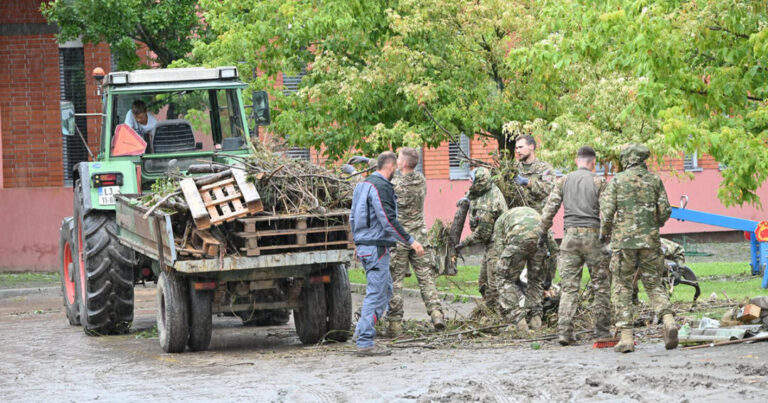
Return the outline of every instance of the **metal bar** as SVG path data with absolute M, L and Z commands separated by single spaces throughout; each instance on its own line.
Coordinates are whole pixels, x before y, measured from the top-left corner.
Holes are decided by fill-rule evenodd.
M 688 221 L 726 228 L 754 233 L 757 226 L 758 222 L 749 220 L 726 216 L 714 214 L 693 210 L 672 207 L 672 212 L 671 217 L 682 221 Z
M 220 267 L 218 259 L 188 260 L 180 260 L 175 262 L 173 266 L 176 271 L 187 273 L 198 273 L 247 270 L 269 269 L 271 268 L 278 269 L 296 266 L 320 265 L 331 263 L 345 263 L 351 261 L 353 256 L 353 250 L 347 249 L 327 250 L 304 252 L 296 252 L 281 254 L 246 257 L 225 257 Z
M 292 309 L 300 308 L 298 302 L 282 301 L 280 302 L 269 302 L 238 304 L 228 305 L 230 304 L 213 304 L 212 308 L 212 312 L 215 313 L 243 312 L 244 311 L 248 312 L 254 310 Z

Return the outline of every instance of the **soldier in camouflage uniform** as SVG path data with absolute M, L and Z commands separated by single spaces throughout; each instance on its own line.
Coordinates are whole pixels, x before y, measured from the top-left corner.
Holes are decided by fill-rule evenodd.
M 393 295 L 390 301 L 388 317 L 389 335 L 395 337 L 402 333 L 403 303 L 403 280 L 410 271 L 409 264 L 414 269 L 423 301 L 436 329 L 441 330 L 445 328 L 441 303 L 438 296 L 433 275 L 434 260 L 430 251 L 420 257 L 409 247 L 398 244 L 392 254 L 390 265 L 390 271 L 393 283 Z M 426 194 L 426 181 L 422 174 L 414 170 L 419 160 L 419 153 L 414 148 L 402 148 L 398 160 L 398 170 L 395 174 L 392 181 L 397 199 L 398 220 L 409 233 L 420 241 L 425 241 L 427 233 L 424 216 L 424 202 Z
M 592 171 L 595 165 L 596 154 L 591 147 L 586 146 L 579 149 L 576 160 L 577 170 L 558 180 L 544 207 L 539 230 L 539 247 L 543 249 L 547 247 L 548 231 L 552 225 L 553 218 L 563 203 L 564 207 L 564 236 L 560 247 L 558 265 L 561 277 L 561 296 L 558 313 L 558 342 L 562 345 L 570 345 L 573 341 L 573 318 L 579 305 L 580 287 L 584 263 L 588 266 L 595 294 L 591 308 L 596 316 L 595 337 L 610 337 L 610 276 L 608 270 L 608 261 L 603 254 L 599 238 L 600 221 L 599 214 L 599 198 L 606 186 L 605 178 L 595 175 Z
M 679 244 L 673 241 L 661 237 L 661 251 L 665 259 L 674 261 L 678 266 L 685 266 L 685 249 Z
M 545 204 L 554 184 L 555 178 L 554 170 L 550 164 L 537 158 L 535 153 L 537 145 L 535 139 L 530 135 L 521 135 L 516 138 L 515 145 L 515 151 L 516 161 L 514 170 L 516 174 L 512 179 L 516 186 L 510 184 L 507 188 L 513 188 L 512 191 L 521 193 L 523 205 L 530 207 L 541 214 Z M 556 271 L 557 254 L 558 248 L 550 231 L 549 236 L 547 252 L 543 266 L 544 272 L 542 277 L 545 288 L 549 288 Z M 519 196 L 507 201 L 520 200 Z M 512 205 L 508 207 L 517 207 Z
M 620 156 L 620 163 L 623 168 L 608 185 L 600 198 L 601 224 L 601 241 L 606 241 L 610 236 L 612 255 L 610 265 L 614 286 L 614 306 L 617 320 L 616 325 L 621 331 L 621 339 L 614 349 L 618 352 L 634 352 L 634 343 L 632 327 L 634 322 L 634 307 L 632 301 L 633 280 L 637 275 L 642 280 L 654 310 L 663 320 L 665 347 L 670 350 L 678 346 L 677 329 L 663 280 L 663 255 L 661 255 L 659 229 L 670 216 L 671 210 L 663 183 L 658 176 L 648 171 L 645 161 L 651 155 L 646 145 L 632 144 L 625 147 Z
M 515 207 L 502 214 L 496 222 L 493 233 L 494 251 L 498 256 L 494 273 L 496 277 L 496 287 L 499 293 L 499 302 L 503 316 L 513 322 L 522 330 L 528 330 L 529 327 L 525 317 L 530 317 L 532 323 L 536 317 L 540 327 L 542 314 L 541 297 L 541 287 L 535 287 L 534 284 L 541 284 L 541 266 L 544 255 L 544 251 L 537 247 L 538 232 L 540 223 L 540 215 L 530 207 Z M 528 286 L 526 290 L 524 309 L 519 307 L 519 301 L 522 296 L 516 284 L 522 272 L 526 267 L 528 275 Z
M 496 258 L 492 244 L 492 237 L 495 223 L 498 217 L 508 209 L 503 195 L 495 184 L 490 171 L 482 166 L 474 170 L 472 176 L 472 184 L 466 196 L 470 200 L 469 225 L 472 232 L 455 248 L 458 250 L 477 243 L 483 245 L 483 257 L 478 280 L 479 289 L 487 306 L 494 310 L 498 310 L 498 292 L 495 287 L 494 272 Z

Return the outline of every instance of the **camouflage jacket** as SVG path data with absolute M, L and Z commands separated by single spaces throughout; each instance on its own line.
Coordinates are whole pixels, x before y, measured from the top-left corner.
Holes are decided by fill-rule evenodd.
M 505 199 L 498 187 L 494 184 L 489 171 L 484 168 L 477 168 L 472 186 L 470 188 L 467 196 L 470 200 L 469 222 L 472 233 L 465 238 L 462 243 L 467 246 L 475 243 L 479 243 L 487 245 L 491 242 L 495 223 L 498 218 L 503 212 L 507 211 L 507 207 Z
M 551 228 L 553 219 L 562 204 L 565 204 L 565 227 L 569 227 L 569 222 L 572 221 L 578 224 L 572 226 L 599 228 L 599 198 L 607 186 L 606 178 L 594 174 L 585 169 L 580 169 L 558 179 L 548 197 L 542 212 L 540 228 L 541 233 L 545 232 Z M 573 183 L 568 189 L 571 193 L 565 192 L 568 179 L 583 179 L 589 183 L 589 175 L 591 175 L 596 195 L 589 189 L 580 189 L 576 187 L 587 185 L 582 182 Z M 594 205 L 583 205 L 586 200 L 593 200 L 594 197 Z M 582 192 L 590 192 L 590 196 L 585 198 Z
M 424 214 L 424 203 L 426 195 L 426 182 L 424 177 L 421 173 L 414 171 L 407 174 L 402 174 L 399 170 L 394 173 L 392 181 L 395 191 L 397 201 L 398 215 L 398 220 L 406 230 L 421 242 L 426 241 L 426 228 Z
M 517 207 L 508 210 L 501 215 L 495 223 L 493 237 L 495 241 L 500 241 L 506 246 L 515 245 L 526 240 L 537 240 L 539 231 L 540 216 L 534 209 L 527 207 Z
M 611 237 L 611 246 L 612 250 L 629 249 L 660 248 L 659 228 L 664 225 L 671 214 L 671 210 L 664 185 L 658 176 L 648 171 L 644 161 L 649 157 L 650 153 L 647 147 L 640 145 L 632 145 L 623 150 L 620 156 L 620 161 L 625 170 L 617 174 L 610 182 L 603 193 L 600 200 L 601 224 L 601 234 Z
M 554 170 L 550 164 L 537 158 L 531 164 L 526 164 L 516 161 L 515 168 L 517 174 L 526 178 L 531 182 L 526 186 L 516 186 L 522 193 L 526 204 L 538 212 L 542 211 L 547 198 L 552 190 L 555 178 Z M 513 181 L 513 178 L 509 178 L 508 181 Z M 511 205 L 509 207 L 517 207 Z
M 670 240 L 661 237 L 661 249 L 665 259 L 675 261 L 679 265 L 685 264 L 685 249 L 679 244 Z

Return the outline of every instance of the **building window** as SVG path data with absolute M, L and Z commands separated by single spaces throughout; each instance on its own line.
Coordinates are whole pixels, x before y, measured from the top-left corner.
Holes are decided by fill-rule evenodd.
M 697 151 L 691 154 L 687 153 L 684 154 L 684 171 L 697 171 L 701 170 L 698 164 L 698 158 Z
M 459 142 L 449 142 L 449 149 L 450 179 L 469 179 L 470 168 L 469 163 L 466 158 L 470 156 L 470 140 L 466 135 L 462 134 L 460 136 Z
M 608 170 L 608 174 L 612 174 L 612 164 L 610 161 L 608 164 L 604 165 L 600 163 L 596 163 L 595 168 L 595 173 L 599 175 L 603 175 L 605 174 L 606 166 Z
M 60 97 L 61 101 L 70 101 L 74 107 L 75 113 L 86 113 L 86 93 L 85 80 L 84 51 L 82 45 L 78 47 L 59 47 Z M 76 164 L 88 160 L 87 149 L 80 136 L 76 132 L 71 135 L 62 135 L 62 148 L 64 176 L 64 186 L 73 186 L 73 169 Z M 84 138 L 88 140 L 86 116 L 77 116 L 75 120 L 77 128 Z
M 306 74 L 306 70 L 302 69 L 297 75 L 291 76 L 283 74 L 283 83 L 284 87 L 283 92 L 286 96 L 297 93 L 301 80 Z M 310 152 L 309 148 L 292 147 L 287 150 L 286 155 L 293 159 L 310 160 Z

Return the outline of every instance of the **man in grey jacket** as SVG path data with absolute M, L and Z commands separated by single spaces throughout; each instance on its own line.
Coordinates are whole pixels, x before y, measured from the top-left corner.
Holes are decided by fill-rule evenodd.
M 387 355 L 391 353 L 386 347 L 376 345 L 373 340 L 376 333 L 374 326 L 387 309 L 392 293 L 392 280 L 389 268 L 389 248 L 394 247 L 398 241 L 410 246 L 419 257 L 425 253 L 422 245 L 406 232 L 397 219 L 397 204 L 393 186 L 390 181 L 397 167 L 397 156 L 391 152 L 384 152 L 378 157 L 377 170 L 364 181 L 356 185 L 353 195 L 350 220 L 356 246 L 356 254 L 365 269 L 367 282 L 366 295 L 363 301 L 360 318 L 356 328 L 358 355 L 364 356 Z

